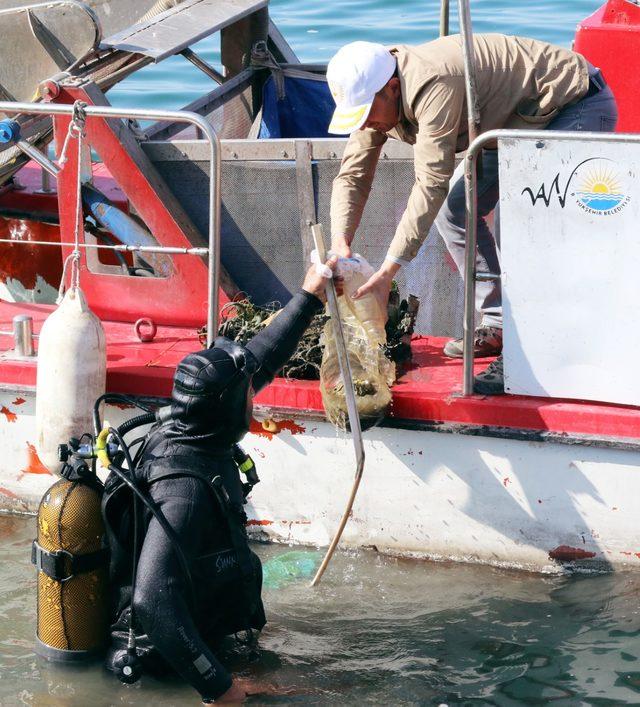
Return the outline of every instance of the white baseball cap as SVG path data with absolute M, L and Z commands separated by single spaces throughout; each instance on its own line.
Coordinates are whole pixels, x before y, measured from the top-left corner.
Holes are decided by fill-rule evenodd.
M 396 59 L 383 45 L 364 41 L 356 41 L 343 46 L 329 62 L 326 73 L 328 84 L 336 106 L 328 131 L 330 133 L 342 135 L 350 134 L 361 127 L 367 119 L 376 93 L 381 90 L 393 75 L 396 69 Z

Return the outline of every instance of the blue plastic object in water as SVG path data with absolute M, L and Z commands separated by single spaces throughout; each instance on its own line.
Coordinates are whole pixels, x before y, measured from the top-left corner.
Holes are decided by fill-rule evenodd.
M 20 126 L 18 122 L 11 120 L 0 121 L 0 144 L 5 144 L 20 141 Z
M 293 581 L 313 577 L 321 559 L 321 553 L 306 551 L 291 551 L 269 560 L 263 564 L 263 588 L 268 589 L 278 589 Z

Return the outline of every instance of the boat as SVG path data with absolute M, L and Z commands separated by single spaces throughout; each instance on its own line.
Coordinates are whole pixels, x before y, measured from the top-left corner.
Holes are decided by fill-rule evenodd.
M 107 389 L 159 405 L 167 402 L 176 364 L 185 354 L 201 347 L 198 329 L 242 291 L 257 303 L 286 302 L 298 285 L 312 246 L 308 225 L 329 220 L 329 195 L 346 141 L 321 133 L 331 107 L 322 65 L 301 63 L 269 16 L 267 0 L 184 0 L 149 18 L 127 17 L 64 74 L 43 64 L 29 76 L 38 91 L 37 114 L 21 113 L 22 126 L 38 125 L 27 145 L 1 144 L 12 152 L 0 186 L 0 445 L 0 511 L 32 514 L 53 478 L 38 456 L 35 437 L 36 357 L 24 341 L 14 342 L 14 317 L 29 317 L 36 335 L 53 309 L 64 260 L 72 251 L 77 190 L 74 170 L 54 170 L 41 149 L 55 132 L 59 156 L 73 103 L 86 103 L 86 141 L 101 160 L 90 167 L 84 154 L 83 183 L 98 190 L 106 204 L 136 223 L 161 250 L 151 268 L 139 265 L 130 232 L 108 233 L 96 223 L 83 234 L 87 245 L 121 244 L 121 251 L 89 247 L 82 250 L 80 282 L 89 304 L 102 321 L 107 337 Z M 435 232 L 419 256 L 401 271 L 398 288 L 421 299 L 410 365 L 399 373 L 388 417 L 364 434 L 366 461 L 363 482 L 342 539 L 343 546 L 414 558 L 483 563 L 542 572 L 640 567 L 640 550 L 634 531 L 640 512 L 640 411 L 634 366 L 620 372 L 623 383 L 595 390 L 598 360 L 574 377 L 574 368 L 542 386 L 539 372 L 515 364 L 529 360 L 515 304 L 524 298 L 513 288 L 513 317 L 505 323 L 507 395 L 489 398 L 470 394 L 469 379 L 485 362 L 446 359 L 441 350 L 447 340 L 473 328 L 472 291 L 466 291 Z M 249 532 L 259 541 L 327 546 L 339 522 L 355 469 L 351 440 L 326 421 L 317 382 L 277 378 L 255 401 L 254 420 L 244 445 L 263 471 L 247 507 Z M 633 156 L 640 124 L 637 86 L 622 55 L 640 43 L 640 6 L 631 0 L 609 0 L 577 29 L 576 48 L 602 68 L 619 101 L 623 133 L 591 139 L 531 132 L 497 134 L 501 149 L 522 167 L 502 181 L 517 216 L 527 204 L 523 179 L 529 179 L 531 213 L 538 217 L 544 209 L 536 194 L 555 195 L 565 166 L 589 148 L 592 160 L 606 160 L 613 149 L 619 157 L 616 172 L 623 200 L 600 211 L 575 197 L 572 206 L 613 233 L 605 217 L 625 202 L 625 219 L 639 200 L 633 166 L 623 166 L 624 152 Z M 180 54 L 212 79 L 213 90 L 184 107 L 183 122 L 165 118 L 145 126 L 98 113 L 108 111 L 108 88 L 141 66 Z M 361 253 L 373 263 L 380 262 L 414 179 L 411 147 L 391 141 L 385 145 L 361 228 L 368 236 Z M 216 32 L 222 32 L 222 73 L 208 64 L 191 46 Z M 216 226 L 220 225 L 221 263 L 213 313 L 207 309 Z M 116 425 L 137 413 L 127 404 L 107 407 L 105 418 Z M 218 146 L 188 115 L 203 118 L 221 140 Z M 100 13 L 101 4 L 73 2 L 74 10 Z M 220 220 L 215 211 L 220 186 Z M 544 166 L 552 176 L 538 179 Z

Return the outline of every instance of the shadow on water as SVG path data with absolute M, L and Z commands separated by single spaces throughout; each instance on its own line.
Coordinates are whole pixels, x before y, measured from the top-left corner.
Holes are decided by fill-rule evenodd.
M 388 559 L 364 552 L 339 554 L 318 589 L 312 591 L 300 577 L 264 593 L 269 623 L 261 638 L 262 656 L 252 663 L 231 652 L 223 657 L 231 668 L 251 677 L 295 688 L 294 694 L 253 700 L 253 704 L 342 704 L 347 703 L 408 705 L 473 704 L 505 706 L 529 704 L 589 705 L 640 704 L 640 614 L 638 607 L 640 576 L 629 573 L 576 577 L 548 577 L 480 567 Z M 3 568 L 0 586 L 0 705 L 160 705 L 199 704 L 195 692 L 175 679 L 159 681 L 146 677 L 135 686 L 122 686 L 98 664 L 72 669 L 44 663 L 32 653 L 35 618 L 35 574 L 27 558 L 34 527 L 33 519 L 0 517 L 0 559 Z M 290 551 L 287 547 L 257 546 L 264 561 Z

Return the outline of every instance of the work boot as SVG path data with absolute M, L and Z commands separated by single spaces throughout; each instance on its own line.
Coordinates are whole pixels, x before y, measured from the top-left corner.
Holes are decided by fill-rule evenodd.
M 504 381 L 503 358 L 501 354 L 495 361 L 491 362 L 485 370 L 475 376 L 473 389 L 475 393 L 483 395 L 495 395 L 504 394 Z
M 502 351 L 502 328 L 491 326 L 480 326 L 475 330 L 474 341 L 474 358 L 498 356 Z M 463 338 L 448 341 L 443 350 L 444 354 L 449 357 L 456 358 L 463 358 Z

